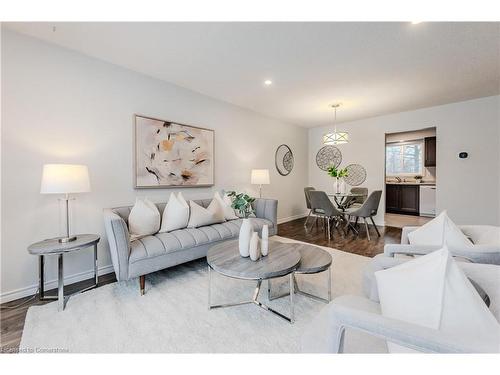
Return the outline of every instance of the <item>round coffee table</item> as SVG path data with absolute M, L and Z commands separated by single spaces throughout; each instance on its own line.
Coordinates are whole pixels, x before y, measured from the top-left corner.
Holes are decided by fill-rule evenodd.
M 332 275 L 331 273 L 332 257 L 328 252 L 316 246 L 305 244 L 289 244 L 301 253 L 301 260 L 298 266 L 292 275 L 295 293 L 301 294 L 320 301 L 328 303 L 331 301 L 331 279 Z M 305 292 L 300 289 L 295 276 L 297 274 L 313 274 L 320 273 L 323 272 L 327 272 L 327 285 L 328 297 L 325 298 Z M 288 293 L 276 296 L 272 296 L 271 289 L 271 282 L 269 279 L 268 284 L 268 299 L 271 300 L 285 296 Z
M 294 307 L 293 298 L 294 292 L 293 273 L 296 269 L 300 261 L 300 253 L 292 244 L 288 244 L 272 241 L 270 245 L 270 250 L 268 256 L 262 257 L 257 261 L 253 261 L 249 258 L 242 258 L 239 253 L 237 240 L 231 240 L 218 244 L 210 248 L 207 253 L 208 271 L 209 278 L 208 283 L 208 305 L 209 309 L 237 306 L 247 304 L 254 304 L 292 323 L 294 322 Z M 222 275 L 236 279 L 251 280 L 256 280 L 257 284 L 252 299 L 234 303 L 211 305 L 211 269 Z M 290 316 L 287 316 L 258 301 L 259 294 L 263 280 L 269 279 L 290 275 Z

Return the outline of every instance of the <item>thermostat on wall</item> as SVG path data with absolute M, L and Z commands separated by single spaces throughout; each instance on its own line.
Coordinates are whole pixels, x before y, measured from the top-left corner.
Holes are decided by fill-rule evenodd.
M 460 157 L 458 158 L 464 159 L 468 157 L 468 153 L 466 152 L 460 152 L 458 156 Z

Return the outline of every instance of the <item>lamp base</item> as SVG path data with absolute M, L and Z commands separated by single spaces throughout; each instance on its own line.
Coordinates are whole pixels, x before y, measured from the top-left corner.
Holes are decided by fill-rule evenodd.
M 69 237 L 59 238 L 58 241 L 60 243 L 66 243 L 74 241 L 77 239 L 77 236 L 73 236 Z

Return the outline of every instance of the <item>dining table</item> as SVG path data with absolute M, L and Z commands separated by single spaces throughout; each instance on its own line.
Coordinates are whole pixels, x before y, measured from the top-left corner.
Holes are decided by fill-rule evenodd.
M 351 200 L 350 198 L 362 197 L 366 195 L 361 193 L 346 192 L 344 193 L 332 193 L 328 194 L 327 193 L 328 197 L 333 198 L 333 200 L 339 209 L 343 211 L 343 212 L 349 207 L 345 204 Z

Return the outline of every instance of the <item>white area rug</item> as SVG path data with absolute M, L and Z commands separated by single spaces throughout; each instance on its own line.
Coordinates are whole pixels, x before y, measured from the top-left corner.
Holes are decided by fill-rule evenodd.
M 60 349 L 72 352 L 186 352 L 197 353 L 224 352 L 256 352 L 260 353 L 299 352 L 301 334 L 308 323 L 326 304 L 297 294 L 295 298 L 295 321 L 293 325 L 253 305 L 249 305 L 220 309 L 208 310 L 208 282 L 206 260 L 202 259 L 147 276 L 146 295 L 140 296 L 137 280 L 110 284 L 69 298 L 65 311 L 57 312 L 57 303 L 31 307 L 28 311 L 20 347 L 28 349 Z M 347 294 L 361 295 L 362 271 L 370 258 L 322 247 L 333 255 L 332 297 Z M 230 279 L 212 272 L 212 303 L 226 303 L 249 299 L 254 290 L 256 282 Z M 298 275 L 298 281 L 302 289 L 326 296 L 326 273 L 314 275 Z M 269 305 L 289 315 L 289 298 L 282 298 L 268 303 Z M 262 287 L 260 299 L 267 303 L 267 294 Z M 283 237 L 274 237 L 282 242 L 297 242 Z M 282 288 L 286 287 L 287 277 L 281 284 Z

